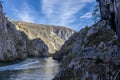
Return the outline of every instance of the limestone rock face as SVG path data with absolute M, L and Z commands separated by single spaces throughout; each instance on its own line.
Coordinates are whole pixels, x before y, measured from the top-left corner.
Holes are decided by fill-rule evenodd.
M 31 40 L 29 43 L 27 52 L 28 54 L 28 56 L 33 57 L 31 56 L 36 57 L 45 57 L 49 56 L 48 53 L 48 49 L 47 45 L 45 45 L 43 41 L 39 39 L 33 39 L 35 40 Z
M 62 65 L 60 66 L 64 66 L 62 71 L 59 72 L 53 80 L 80 80 L 78 79 L 85 80 L 114 80 L 115 77 L 120 68 L 120 43 L 116 34 L 109 26 L 108 21 L 104 20 L 100 22 L 99 22 L 91 27 L 87 27 L 81 30 L 78 34 L 75 41 L 73 46 L 72 51 L 70 51 L 62 61 Z
M 119 72 L 120 68 L 120 0 L 96 0 L 98 1 L 100 6 L 101 20 L 96 24 L 91 27 L 88 27 L 84 28 L 79 32 L 77 37 L 75 41 L 74 40 L 74 45 L 71 52 L 64 58 L 62 60 L 62 66 L 64 66 L 62 71 L 59 72 L 53 80 L 116 80 L 115 78 Z M 64 56 L 65 55 L 61 56 L 64 57 Z
M 62 60 L 62 66 L 64 66 L 64 69 L 56 75 L 56 77 L 52 80 L 115 80 L 115 78 L 120 69 L 120 0 L 96 0 L 98 1 L 100 6 L 101 20 L 96 24 L 91 27 L 85 28 L 80 31 L 75 41 L 74 42 L 74 47 L 72 48 L 72 52 L 66 54 L 68 55 Z M 65 54 L 62 56 L 63 57 Z
M 13 24 L 12 26 L 12 23 L 6 19 L 2 10 L 2 8 L 1 6 L 0 13 L 0 61 L 11 61 L 17 59 L 15 58 L 19 59 L 27 57 L 26 56 L 25 49 L 26 51 L 26 46 L 24 41 L 23 40 L 23 44 L 19 44 L 20 41 L 22 41 L 22 37 L 19 31 L 18 32 Z
M 61 27 L 57 26 L 59 27 L 55 26 L 57 27 L 53 26 L 54 27 L 51 26 L 53 32 L 57 34 L 59 36 L 65 41 L 69 39 L 76 31 L 74 31 L 74 30 L 63 27 Z M 50 27 L 49 26 L 49 28 L 50 28 Z
M 23 31 L 26 35 L 27 35 L 29 39 L 34 40 L 32 39 L 40 38 L 48 47 L 49 53 L 53 54 L 54 53 L 59 50 L 65 41 L 71 36 L 75 33 L 75 31 L 64 27 L 56 26 L 44 25 L 40 24 L 36 24 L 24 22 L 18 22 L 20 21 L 16 22 L 14 21 L 15 26 L 16 24 L 17 30 Z
M 20 59 L 24 59 L 30 56 L 37 57 L 44 57 L 48 56 L 48 48 L 44 42 L 42 40 L 38 39 L 30 40 L 27 35 L 23 32 L 22 31 L 18 31 L 13 23 L 14 22 L 6 18 L 3 12 L 1 2 L 0 4 L 0 61 L 14 61 Z
M 11 21 L 7 20 L 6 27 L 7 25 L 8 34 L 9 36 L 11 41 L 13 41 L 13 45 L 14 45 L 17 52 L 17 59 L 22 59 L 27 57 L 27 52 L 26 54 L 27 46 L 26 41 L 22 35 L 20 31 L 17 31 L 15 26 Z
M 1 14 L 0 19 L 1 19 L 0 24 L 0 60 L 6 61 L 5 60 L 10 60 L 15 59 L 16 55 L 17 57 L 17 52 L 15 48 L 14 43 L 10 38 L 12 38 L 7 34 L 9 34 L 7 29 L 6 22 L 6 21 L 3 14 L 2 16 Z M 6 59 L 5 58 L 6 56 Z
M 120 13 L 119 15 L 120 11 L 120 1 L 118 0 L 96 0 L 98 1 L 100 5 L 100 9 L 101 15 L 102 20 L 108 20 L 109 21 L 109 25 L 111 26 L 114 31 L 116 31 L 117 34 L 119 39 L 120 39 L 120 21 L 119 23 L 120 19 Z

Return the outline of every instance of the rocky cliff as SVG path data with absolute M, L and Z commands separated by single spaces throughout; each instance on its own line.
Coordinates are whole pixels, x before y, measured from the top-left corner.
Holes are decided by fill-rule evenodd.
M 79 33 L 75 33 L 66 41 L 65 41 L 64 45 L 62 45 L 61 49 L 54 54 L 53 57 L 55 59 L 60 61 L 65 57 L 71 52 L 73 47 L 74 47 L 74 43 L 78 34 Z
M 48 48 L 46 44 L 41 40 L 40 39 L 30 40 L 29 39 L 24 32 L 18 31 L 16 29 L 14 24 L 5 18 L 3 18 L 4 22 L 1 22 L 5 24 L 2 25 L 1 23 L 0 28 L 0 33 L 1 31 L 0 36 L 1 34 L 0 39 L 0 52 L 1 50 L 0 55 L 0 61 L 12 61 L 18 59 L 24 59 L 28 57 L 29 56 L 35 56 L 33 57 L 38 56 L 36 57 L 40 56 L 38 57 L 48 56 Z
M 120 19 L 120 13 L 119 15 L 120 11 L 120 1 L 118 0 L 96 0 L 99 2 L 101 15 L 101 19 L 104 20 L 108 20 L 109 22 L 109 26 L 117 33 L 119 40 L 120 38 L 120 21 L 119 23 Z
M 66 56 L 64 53 L 65 52 L 64 50 L 66 49 L 62 49 L 60 53 L 57 55 L 62 55 L 62 57 L 57 57 L 62 59 L 62 65 L 61 65 L 63 69 L 59 72 L 53 80 L 114 80 L 115 77 L 120 68 L 120 43 L 116 34 L 112 29 L 110 29 L 107 21 L 104 20 L 91 27 L 87 27 L 81 30 L 78 34 L 75 41 L 68 45 L 66 45 L 66 48 L 70 46 L 70 45 L 74 45 L 71 47 L 70 47 L 68 52 Z M 70 40 L 66 41 L 69 42 L 69 41 Z
M 16 25 L 17 30 L 23 31 L 29 38 L 29 39 L 33 40 L 32 39 L 40 38 L 48 47 L 49 51 L 49 53 L 54 53 L 59 50 L 65 41 L 72 35 L 77 31 L 74 31 L 74 30 L 63 27 L 58 26 L 54 26 L 46 25 L 38 24 L 23 22 L 19 22 L 21 21 L 15 22 L 14 20 L 14 24 Z
M 32 55 L 33 56 L 38 56 L 42 57 L 44 56 L 48 56 L 48 48 L 46 44 L 41 40 L 40 39 L 30 40 L 24 32 L 20 31 L 18 31 L 12 21 L 11 21 L 6 18 L 4 13 L 3 12 L 1 2 L 0 5 L 0 61 L 13 61 L 17 59 L 23 59 L 27 58 L 27 57 Z
M 120 78 L 117 77 L 120 72 L 120 33 L 119 35 L 120 29 L 119 30 L 120 26 L 119 27 L 120 21 L 119 22 L 120 17 L 119 15 L 120 5 L 120 1 L 118 0 L 96 0 L 100 3 L 101 19 L 99 22 L 90 27 L 86 27 L 79 31 L 79 33 L 78 33 L 72 37 L 70 37 L 74 39 L 69 39 L 64 45 L 59 52 L 55 54 L 55 59 L 63 60 L 62 61 L 62 69 L 56 76 L 53 80 L 119 80 Z M 66 50 L 67 49 L 64 49 L 68 47 L 72 45 L 73 46 Z M 76 36 L 76 39 L 73 38 Z M 67 50 L 67 54 L 66 52 Z

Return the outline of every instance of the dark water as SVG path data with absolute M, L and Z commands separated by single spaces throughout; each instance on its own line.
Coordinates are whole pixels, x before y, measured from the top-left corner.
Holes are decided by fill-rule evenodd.
M 60 69 L 59 67 L 59 63 L 51 58 L 47 58 L 37 59 L 36 58 L 32 59 L 28 58 L 30 59 L 27 59 L 19 63 L 13 64 L 9 65 L 11 64 L 5 66 L 5 65 L 1 67 L 0 68 L 0 80 L 52 80 L 52 79 L 57 73 Z

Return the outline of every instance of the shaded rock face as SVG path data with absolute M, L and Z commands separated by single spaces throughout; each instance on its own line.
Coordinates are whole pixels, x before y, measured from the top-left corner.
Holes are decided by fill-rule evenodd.
M 104 20 L 100 22 L 99 22 L 91 27 L 87 27 L 81 30 L 78 34 L 75 41 L 74 40 L 74 45 L 72 49 L 68 55 L 66 55 L 66 57 L 62 59 L 62 63 L 64 67 L 63 67 L 62 71 L 59 72 L 53 80 L 114 80 L 115 77 L 120 68 L 120 43 L 117 36 L 116 37 L 116 33 L 111 29 L 109 25 L 109 21 L 105 20 Z
M 11 37 L 10 38 L 9 34 L 6 23 L 7 23 L 7 19 L 6 21 L 3 11 L 2 13 L 2 7 L 0 4 L 0 14 L 1 12 L 0 17 L 0 60 L 5 60 L 3 61 L 15 59 L 16 56 L 17 58 L 17 52 L 15 48 L 14 42 L 10 39 Z
M 13 45 L 15 46 L 15 49 L 17 53 L 15 54 L 17 54 L 17 58 L 20 59 L 26 58 L 27 55 L 26 52 L 27 45 L 26 47 L 26 42 L 23 38 L 21 34 L 21 32 L 17 31 L 15 27 L 15 25 L 11 24 L 13 23 L 7 20 L 5 21 L 7 21 L 6 25 L 8 33 L 8 37 L 9 36 L 11 41 L 13 41 Z M 7 54 L 7 53 L 6 52 L 6 54 Z
M 71 36 L 75 33 L 75 31 L 64 27 L 56 26 L 44 25 L 40 24 L 36 24 L 24 22 L 15 22 L 14 20 L 14 24 L 16 25 L 17 30 L 23 31 L 28 37 L 28 38 L 32 40 L 38 38 L 40 38 L 48 47 L 49 54 L 50 53 L 52 54 L 59 50 L 65 41 Z
M 1 2 L 0 4 L 0 61 L 13 61 L 19 59 L 24 59 L 31 55 L 36 57 L 37 55 L 37 57 L 40 56 L 40 57 L 44 56 L 48 56 L 48 48 L 45 43 L 41 40 L 40 39 L 30 40 L 29 39 L 25 33 L 21 31 L 16 30 L 16 28 L 12 21 L 8 20 L 5 16 L 3 12 Z
M 5 24 L 5 21 L 7 20 L 5 20 L 3 15 L 1 15 L 0 18 L 1 19 L 0 24 L 1 22 L 0 27 L 0 60 L 5 60 L 3 61 L 7 60 L 16 59 L 13 57 L 15 57 L 18 55 L 16 54 L 17 52 L 15 48 L 14 43 L 11 39 L 10 41 L 10 38 L 8 34 L 7 27 Z M 6 60 L 5 58 L 6 56 Z M 3 16 L 3 17 L 2 18 L 2 16 Z
M 120 13 L 119 15 L 120 11 L 120 1 L 118 0 L 96 0 L 98 1 L 100 5 L 100 9 L 101 15 L 102 20 L 108 20 L 110 25 L 114 31 L 116 31 L 117 34 L 119 39 L 120 39 L 120 21 L 119 23 L 120 19 Z
M 71 52 L 73 47 L 74 47 L 74 41 L 75 41 L 78 34 L 79 33 L 75 33 L 66 41 L 65 41 L 64 45 L 62 45 L 61 49 L 54 54 L 53 58 L 60 61 L 65 57 Z
M 33 57 L 33 56 L 40 57 L 44 57 L 49 56 L 48 53 L 48 49 L 47 45 L 45 45 L 43 41 L 38 38 L 38 39 L 31 40 L 29 43 L 27 49 L 28 47 L 27 54 L 28 52 L 28 56 Z

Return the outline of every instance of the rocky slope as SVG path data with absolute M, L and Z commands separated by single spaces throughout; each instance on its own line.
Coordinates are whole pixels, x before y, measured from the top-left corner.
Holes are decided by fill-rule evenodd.
M 100 3 L 101 17 L 101 21 L 100 21 L 96 24 L 90 27 L 86 27 L 79 31 L 79 33 L 78 33 L 72 37 L 70 37 L 74 39 L 69 39 L 64 45 L 59 52 L 55 54 L 55 59 L 62 60 L 62 65 L 61 65 L 63 69 L 59 72 L 53 80 L 119 80 L 120 78 L 117 77 L 118 73 L 120 74 L 120 34 L 119 35 L 120 29 L 119 31 L 120 25 L 119 27 L 120 21 L 119 23 L 120 15 L 119 17 L 120 9 L 120 4 L 119 0 L 96 0 Z M 77 35 L 76 39 L 73 38 Z M 64 49 L 68 47 L 69 49 Z M 70 48 L 69 46 L 73 45 Z
M 69 37 L 75 33 L 75 31 L 64 27 L 56 26 L 44 25 L 40 24 L 36 24 L 24 22 L 18 22 L 20 21 L 16 22 L 14 21 L 15 26 L 16 24 L 17 30 L 23 31 L 29 38 L 30 39 L 32 40 L 33 39 L 39 38 L 44 41 L 44 43 L 48 46 L 49 52 L 50 53 L 54 53 L 60 49 L 63 44 Z
M 116 75 L 120 68 L 120 43 L 115 33 L 112 29 L 109 28 L 107 21 L 102 21 L 97 24 L 92 26 L 93 27 L 87 27 L 83 29 L 79 32 L 77 37 L 75 41 L 74 42 L 74 46 L 73 43 L 70 45 L 73 45 L 73 47 L 70 47 L 72 49 L 68 49 L 71 51 L 68 51 L 67 55 L 63 55 L 62 57 L 58 57 L 58 58 L 62 58 L 62 64 L 63 70 L 59 73 L 57 75 L 53 80 L 114 80 L 115 75 Z M 62 50 L 61 51 L 61 55 L 64 54 L 64 49 Z M 69 47 L 70 46 L 68 45 L 65 47 Z M 69 43 L 69 40 L 68 41 Z M 60 56 L 60 53 L 59 54 Z
M 9 24 L 10 22 L 6 20 L 6 19 L 2 10 L 2 6 L 0 6 L 1 10 L 0 8 L 0 61 L 4 60 L 2 61 L 4 61 L 17 59 L 15 58 L 19 56 L 18 55 L 22 55 L 22 58 L 27 56 L 26 55 L 25 52 L 24 54 L 26 46 L 24 45 L 19 45 L 18 43 L 19 48 L 20 46 L 20 51 L 23 53 L 19 53 L 17 54 L 16 45 L 18 42 L 22 40 L 21 34 L 15 30 L 14 26 Z M 13 32 L 14 30 L 14 34 Z M 21 58 L 20 56 L 19 58 Z
M 119 40 L 120 38 L 120 21 L 119 23 L 120 19 L 120 13 L 119 15 L 120 11 L 120 1 L 118 0 L 96 0 L 99 2 L 101 15 L 101 19 L 104 20 L 108 20 L 109 22 L 109 26 L 117 33 L 118 37 Z
M 61 49 L 54 54 L 53 57 L 55 59 L 60 61 L 65 57 L 71 52 L 73 47 L 74 47 L 74 41 L 75 41 L 78 34 L 79 33 L 75 33 L 66 41 L 65 41 L 64 45 L 62 45 Z
M 3 12 L 1 2 L 0 5 L 0 61 L 13 61 L 17 59 L 24 59 L 28 57 L 29 56 L 38 56 L 42 57 L 44 56 L 48 56 L 48 48 L 46 44 L 41 40 L 40 39 L 30 40 L 24 32 L 20 31 L 18 31 L 13 23 L 14 22 L 12 22 L 6 18 Z

